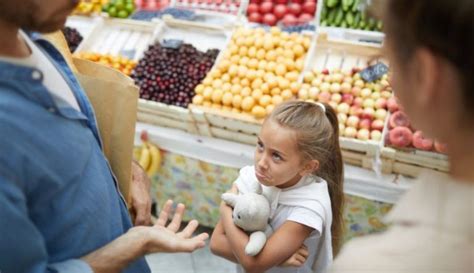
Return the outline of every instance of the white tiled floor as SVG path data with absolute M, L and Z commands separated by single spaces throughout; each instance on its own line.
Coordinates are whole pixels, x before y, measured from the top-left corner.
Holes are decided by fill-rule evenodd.
M 187 253 L 165 254 L 161 253 L 149 255 L 146 258 L 153 273 L 165 272 L 170 273 L 236 273 L 236 265 L 226 260 L 216 256 L 211 253 L 208 245 L 204 248 L 191 253 Z M 213 230 L 203 230 L 210 234 Z

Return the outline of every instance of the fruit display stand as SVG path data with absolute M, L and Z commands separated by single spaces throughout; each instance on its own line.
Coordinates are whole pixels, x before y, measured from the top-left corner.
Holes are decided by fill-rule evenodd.
M 315 0 L 282 0 L 268 1 L 250 0 L 250 1 L 246 10 L 246 18 L 249 22 L 271 26 L 277 25 L 287 27 L 316 23 L 315 18 L 316 18 L 317 4 Z
M 327 34 L 321 34 L 317 37 L 315 50 L 309 57 L 307 64 L 300 80 L 304 89 L 309 90 L 307 93 L 300 90 L 299 98 L 314 101 L 319 101 L 328 102 L 330 99 L 329 95 L 331 91 L 326 92 L 329 97 L 323 98 L 324 89 L 321 82 L 316 79 L 312 79 L 315 74 L 311 71 L 351 71 L 355 68 L 362 68 L 367 66 L 371 63 L 384 60 L 379 60 L 381 53 L 381 48 L 376 45 L 364 43 L 359 43 L 343 40 L 329 38 Z M 369 169 L 375 168 L 375 160 L 379 153 L 381 144 L 381 140 L 363 140 L 346 137 L 342 129 L 346 126 L 340 126 L 340 143 L 343 154 L 343 159 L 347 163 Z M 340 110 L 337 104 L 334 106 L 339 118 Z M 380 123 L 384 126 L 385 120 Z M 334 103 L 331 100 L 329 104 Z
M 361 42 L 366 42 L 380 44 L 383 42 L 385 36 L 380 30 L 376 31 L 349 28 L 349 26 L 343 27 L 338 27 L 327 25 L 327 7 L 325 7 L 327 2 L 341 2 L 332 9 L 341 9 L 342 21 L 346 21 L 347 13 L 351 13 L 350 17 L 351 16 L 356 13 L 360 14 L 366 11 L 361 11 L 363 7 L 360 0 L 352 0 L 350 8 L 348 8 L 346 12 L 341 5 L 344 2 L 348 2 L 345 0 L 341 0 L 337 1 L 331 0 L 322 0 L 318 1 L 316 18 L 317 24 L 317 29 L 318 33 L 326 33 L 331 37 L 340 39 L 345 40 Z M 334 17 L 338 16 L 336 13 Z M 337 20 L 335 18 L 330 20 Z M 351 19 L 355 21 L 355 18 Z
M 140 135 L 143 130 L 148 132 L 149 142 L 157 144 L 162 152 L 162 165 L 158 173 L 152 177 L 152 189 L 153 197 L 161 207 L 168 198 L 185 204 L 187 208 L 184 220 L 197 219 L 202 226 L 214 227 L 219 217 L 219 207 L 221 194 L 229 189 L 232 183 L 237 177 L 240 168 L 253 164 L 254 145 L 248 145 L 212 138 L 189 134 L 179 130 L 138 123 L 136 134 L 136 144 L 140 145 Z M 400 178 L 394 175 L 378 175 L 374 172 L 345 164 L 345 181 L 344 188 L 346 201 L 345 205 L 344 218 L 346 223 L 345 239 L 380 231 L 386 228 L 381 219 L 390 211 L 393 204 L 411 187 L 412 181 Z
M 230 37 L 230 32 L 200 24 L 172 19 L 166 19 L 162 21 L 158 21 L 158 30 L 155 37 L 155 42 L 163 42 L 164 40 L 177 39 L 195 46 L 199 50 L 204 52 L 209 49 L 214 48 L 221 50 L 224 49 Z M 139 99 L 138 108 L 138 120 L 144 122 L 161 126 L 176 128 L 192 133 L 198 133 L 196 123 L 189 109 L 143 99 Z M 218 62 L 219 57 L 218 55 L 216 62 Z

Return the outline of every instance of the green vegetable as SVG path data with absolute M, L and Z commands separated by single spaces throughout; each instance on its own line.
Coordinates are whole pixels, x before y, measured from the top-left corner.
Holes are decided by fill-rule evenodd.
M 326 20 L 328 15 L 328 10 L 324 5 L 321 11 L 320 17 L 320 21 Z
M 342 28 L 348 28 L 349 25 L 348 25 L 346 21 L 343 21 L 340 26 Z
M 348 11 L 350 10 L 353 4 L 354 0 L 342 0 L 342 4 L 343 10 L 347 12 Z
M 328 24 L 331 25 L 334 23 L 336 17 L 337 9 L 331 9 L 328 11 L 327 20 Z
M 352 26 L 354 22 L 354 16 L 352 12 L 347 12 L 345 18 L 345 22 L 346 22 L 348 26 Z
M 327 7 L 331 8 L 335 7 L 339 4 L 340 0 L 327 0 L 326 5 Z
M 352 8 L 352 12 L 358 12 L 359 10 L 359 6 L 360 0 L 354 0 L 353 3 Z
M 341 24 L 344 18 L 344 13 L 342 9 L 338 9 L 337 12 L 335 19 L 335 22 L 334 22 L 338 27 Z
M 328 25 L 328 22 L 325 20 L 323 20 L 320 24 L 320 26 L 325 27 L 329 26 Z
M 361 15 L 359 11 L 358 13 L 356 13 L 353 24 L 350 26 L 353 28 L 358 28 L 359 26 L 359 24 L 361 20 Z
M 377 28 L 376 27 L 377 22 L 374 18 L 370 17 L 372 18 L 369 18 L 368 25 L 370 28 L 371 29 Z

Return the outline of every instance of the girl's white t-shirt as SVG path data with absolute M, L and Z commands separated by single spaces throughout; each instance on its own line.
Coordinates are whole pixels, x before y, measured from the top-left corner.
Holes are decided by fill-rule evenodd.
M 267 187 L 262 185 L 263 193 L 269 200 L 272 208 L 271 217 L 269 222 L 273 230 L 276 230 L 287 221 L 293 221 L 305 225 L 314 229 L 311 235 L 304 242 L 308 249 L 309 255 L 304 265 L 300 267 L 274 267 L 264 272 L 269 273 L 325 273 L 332 262 L 332 253 L 330 229 L 332 221 L 332 216 L 327 182 L 318 177 L 312 176 L 305 176 L 296 185 L 282 190 L 275 187 Z M 236 182 L 240 192 L 244 192 L 251 188 L 251 183 L 259 183 L 255 175 L 255 170 L 253 166 L 249 166 L 244 168 L 240 171 L 240 175 Z M 244 272 L 243 268 L 238 264 L 238 272 Z

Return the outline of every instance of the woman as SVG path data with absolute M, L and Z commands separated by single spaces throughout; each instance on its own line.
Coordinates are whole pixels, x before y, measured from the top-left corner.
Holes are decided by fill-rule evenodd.
M 387 52 L 393 74 L 393 85 L 397 96 L 414 125 L 428 135 L 443 142 L 448 145 L 451 170 L 449 175 L 426 173 L 420 177 L 409 193 L 404 196 L 388 216 L 388 221 L 393 224 L 386 233 L 354 240 L 345 246 L 333 265 L 332 272 L 474 272 L 474 163 L 474 55 L 471 51 L 474 47 L 474 0 L 386 0 L 383 13 L 385 26 Z

